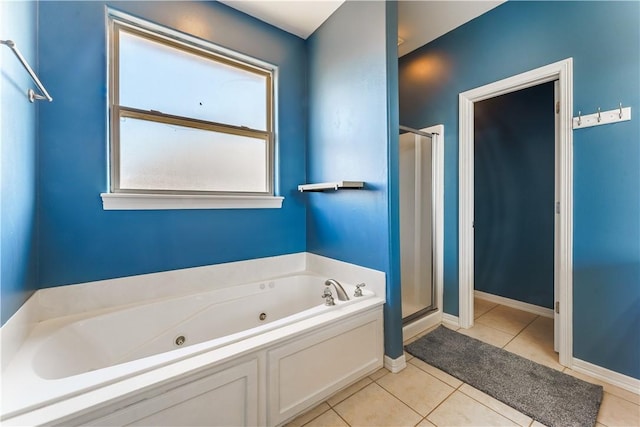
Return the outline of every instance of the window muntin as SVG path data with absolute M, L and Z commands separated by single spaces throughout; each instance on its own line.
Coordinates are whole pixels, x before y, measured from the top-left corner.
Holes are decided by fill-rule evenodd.
M 163 35 L 132 27 L 112 20 L 111 111 L 111 192 L 190 194 L 244 194 L 273 195 L 273 150 L 272 111 L 273 71 L 205 50 Z

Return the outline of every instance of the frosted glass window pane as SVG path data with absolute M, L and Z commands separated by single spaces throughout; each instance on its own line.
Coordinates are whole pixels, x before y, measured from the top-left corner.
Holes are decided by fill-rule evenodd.
M 127 189 L 209 191 L 242 192 L 267 192 L 267 142 L 262 139 L 228 134 L 136 119 L 120 118 L 120 189 Z
M 167 114 L 262 130 L 267 130 L 267 76 L 242 69 L 191 53 L 120 30 L 119 47 L 119 105 L 148 111 L 155 110 Z

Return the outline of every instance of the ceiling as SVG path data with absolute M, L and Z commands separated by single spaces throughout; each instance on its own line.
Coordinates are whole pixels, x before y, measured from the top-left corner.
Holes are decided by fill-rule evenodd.
M 505 0 L 483 0 L 467 1 L 449 0 L 437 1 L 415 0 L 413 1 L 398 1 L 398 37 L 404 41 L 398 47 L 400 56 L 410 52 L 501 4 Z M 220 0 L 225 4 L 304 39 L 308 38 L 332 13 L 341 6 L 344 0 Z

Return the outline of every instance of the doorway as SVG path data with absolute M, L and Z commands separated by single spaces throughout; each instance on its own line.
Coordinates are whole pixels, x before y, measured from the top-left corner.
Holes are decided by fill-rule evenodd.
M 556 95 L 558 101 L 556 110 L 557 132 L 555 176 L 554 265 L 554 313 L 555 335 L 558 343 L 559 361 L 563 366 L 572 366 L 572 223 L 573 218 L 572 191 L 572 174 L 573 162 L 572 139 L 572 58 L 562 61 L 483 86 L 460 94 L 459 183 L 459 324 L 463 329 L 473 326 L 474 318 L 474 218 L 474 103 L 544 83 L 558 80 Z
M 554 82 L 548 82 L 474 103 L 474 286 L 476 297 L 479 293 L 505 298 L 505 303 L 517 306 L 522 302 L 552 312 L 554 301 L 554 261 L 555 139 Z

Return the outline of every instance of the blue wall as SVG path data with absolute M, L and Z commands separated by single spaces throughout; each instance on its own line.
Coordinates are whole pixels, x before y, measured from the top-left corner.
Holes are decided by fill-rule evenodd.
M 306 52 L 303 40 L 216 2 L 159 2 L 47 1 L 41 3 L 39 30 L 41 77 L 56 96 L 55 102 L 41 106 L 39 122 L 40 157 L 40 287 L 46 287 L 305 251 L 305 204 L 295 188 L 305 180 Z M 187 33 L 279 66 L 277 146 L 277 193 L 286 197 L 282 209 L 228 210 L 121 211 L 103 211 L 99 193 L 107 191 L 107 91 L 105 23 L 105 5 Z
M 554 159 L 555 155 L 554 82 L 544 84 L 474 103 L 474 147 L 475 151 L 474 172 L 474 246 L 474 285 L 477 290 L 552 309 L 554 302 Z
M 27 90 L 35 87 L 31 79 L 18 60 L 7 46 L 0 46 L 0 275 L 1 323 L 3 324 L 37 288 L 37 159 L 36 112 L 39 105 L 30 103 L 26 95 Z M 36 43 L 37 5 L 31 2 L 4 2 L 0 3 L 0 40 L 12 39 L 30 65 L 37 70 L 37 47 Z
M 570 57 L 574 57 L 574 116 L 580 110 L 587 113 L 615 108 L 620 102 L 637 112 L 640 105 L 640 2 L 507 2 L 486 14 L 403 57 L 400 62 L 400 115 L 402 123 L 416 128 L 442 122 L 448 130 L 445 142 L 445 299 L 444 308 L 447 313 L 458 315 L 458 93 Z M 640 285 L 640 123 L 635 113 L 632 121 L 574 131 L 574 357 L 640 379 Z
M 40 3 L 41 17 L 38 28 L 40 75 L 56 98 L 53 104 L 42 105 L 37 125 L 32 117 L 24 122 L 26 128 L 39 137 L 40 157 L 25 174 L 31 182 L 32 214 L 35 223 L 35 187 L 39 189 L 38 205 L 40 229 L 36 255 L 26 260 L 15 260 L 19 267 L 40 256 L 38 280 L 20 290 L 48 287 L 181 268 L 297 252 L 306 250 L 385 271 L 389 279 L 385 320 L 387 353 L 395 357 L 402 354 L 397 226 L 393 187 L 397 189 L 397 12 L 395 2 L 348 2 L 307 42 L 216 2 L 160 2 L 48 1 Z M 107 189 L 107 112 L 105 6 L 114 8 L 194 35 L 278 66 L 277 193 L 286 197 L 283 209 L 263 210 L 121 211 L 103 211 L 99 194 Z M 335 179 L 366 180 L 367 190 L 332 194 L 298 194 L 297 184 Z M 29 295 L 22 295 L 7 311 L 9 317 Z M 2 288 L 3 301 L 10 297 L 10 291 Z M 308 111 L 308 97 L 314 99 Z
M 310 252 L 387 272 L 388 290 L 385 317 L 386 353 L 394 358 L 402 354 L 402 349 L 399 288 L 390 257 L 389 166 L 389 145 L 395 143 L 397 152 L 397 112 L 394 127 L 387 113 L 396 93 L 397 23 L 395 3 L 371 2 L 346 2 L 308 39 L 309 73 L 309 123 L 307 161 L 307 182 L 318 182 L 348 180 L 365 181 L 365 189 L 320 193 L 308 193 L 307 230 L 307 247 Z M 387 67 L 392 54 L 393 67 Z M 391 93 L 388 87 L 389 81 L 394 85 Z M 397 111 L 397 101 L 390 109 Z M 387 37 L 389 33 L 393 35 L 392 40 Z

